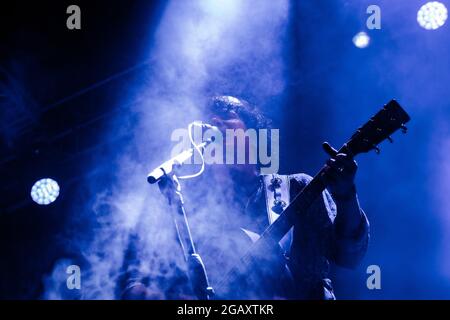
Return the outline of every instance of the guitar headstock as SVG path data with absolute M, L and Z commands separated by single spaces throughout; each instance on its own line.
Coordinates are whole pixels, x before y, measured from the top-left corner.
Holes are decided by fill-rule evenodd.
M 409 115 L 406 112 L 395 100 L 392 100 L 387 104 L 366 123 L 358 129 L 344 147 L 354 155 L 367 152 L 374 150 L 378 153 L 380 152 L 378 144 L 387 139 L 391 142 L 394 140 L 389 136 L 399 129 L 401 129 L 405 134 L 407 129 L 405 125 L 410 119 Z

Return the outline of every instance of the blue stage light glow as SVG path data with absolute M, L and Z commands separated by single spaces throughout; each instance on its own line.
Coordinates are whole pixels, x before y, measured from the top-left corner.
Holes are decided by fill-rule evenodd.
M 370 43 L 370 39 L 369 35 L 365 32 L 358 32 L 353 38 L 353 42 L 355 46 L 361 49 L 366 48 Z
M 448 17 L 448 13 L 447 9 L 444 4 L 436 1 L 432 1 L 434 2 L 429 2 L 423 5 L 418 12 L 417 16 L 417 20 L 420 26 L 428 30 L 434 30 L 444 25 Z
M 31 190 L 31 196 L 33 200 L 40 205 L 47 205 L 55 201 L 58 196 L 60 192 L 60 188 L 58 184 L 55 180 L 49 178 L 41 179 L 34 184 Z

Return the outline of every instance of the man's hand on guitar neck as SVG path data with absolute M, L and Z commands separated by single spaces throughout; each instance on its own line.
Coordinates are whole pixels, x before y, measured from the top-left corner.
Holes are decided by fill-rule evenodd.
M 332 195 L 336 198 L 347 199 L 351 199 L 356 193 L 354 182 L 357 169 L 357 164 L 351 155 L 344 153 L 340 153 L 327 143 L 325 142 L 323 145 L 324 150 L 332 157 L 326 162 L 327 174 L 325 177 L 329 189 Z
M 357 163 L 350 154 L 340 153 L 335 149 L 325 142 L 322 147 L 331 157 L 326 163 L 327 174 L 324 178 L 326 179 L 327 186 L 337 206 L 337 215 L 335 223 L 338 230 L 343 236 L 351 237 L 359 233 L 362 219 L 354 182 L 357 169 Z

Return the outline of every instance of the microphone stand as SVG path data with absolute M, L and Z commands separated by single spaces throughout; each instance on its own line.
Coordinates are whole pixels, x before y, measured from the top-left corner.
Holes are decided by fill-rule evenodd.
M 184 254 L 185 261 L 187 262 L 188 274 L 194 293 L 201 300 L 211 300 L 214 295 L 214 291 L 212 287 L 210 287 L 205 267 L 202 260 L 195 247 L 190 230 L 183 199 L 181 192 L 181 186 L 175 174 L 168 175 L 165 175 L 158 183 L 160 190 L 166 197 L 173 212 L 173 218 L 177 234 L 178 241 Z
M 192 155 L 194 150 L 190 149 L 167 161 L 159 167 L 150 173 L 147 179 L 150 184 L 157 182 L 161 191 L 166 197 L 171 208 L 178 241 L 182 249 L 188 270 L 188 275 L 194 294 L 201 300 L 211 300 L 214 296 L 214 291 L 209 282 L 205 267 L 200 255 L 196 250 L 192 237 L 188 221 L 181 191 L 181 186 L 175 172 L 178 167 Z M 202 148 L 213 141 L 206 141 L 201 146 Z

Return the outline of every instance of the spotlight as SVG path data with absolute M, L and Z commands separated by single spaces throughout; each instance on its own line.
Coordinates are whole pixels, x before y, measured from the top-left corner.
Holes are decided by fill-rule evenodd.
M 353 38 L 353 42 L 355 46 L 361 49 L 366 48 L 370 43 L 370 39 L 369 35 L 365 32 L 358 32 Z
M 31 196 L 33 200 L 40 205 L 47 205 L 55 201 L 58 196 L 59 196 L 60 188 L 57 182 L 49 178 L 41 179 L 34 184 L 31 190 Z
M 436 1 L 432 1 L 434 2 L 429 2 L 422 6 L 418 12 L 417 16 L 417 20 L 420 26 L 428 30 L 433 30 L 437 29 L 442 26 L 443 26 L 447 19 L 448 13 L 447 9 L 444 4 Z

